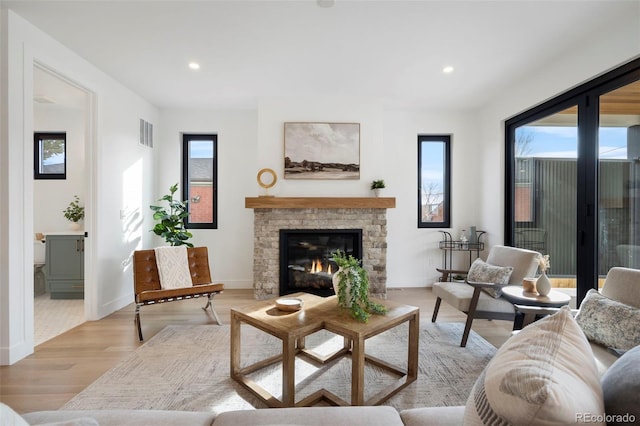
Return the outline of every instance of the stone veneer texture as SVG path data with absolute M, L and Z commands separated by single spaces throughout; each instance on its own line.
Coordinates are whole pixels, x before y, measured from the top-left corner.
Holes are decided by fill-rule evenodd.
M 279 296 L 279 229 L 362 229 L 363 247 L 363 265 L 369 274 L 370 284 L 370 293 L 376 297 L 386 298 L 386 276 L 387 233 L 386 210 L 376 208 L 366 209 L 340 208 L 336 209 L 308 208 L 301 209 L 281 208 L 267 209 L 257 207 L 254 211 L 254 264 L 253 268 L 254 282 L 254 292 L 256 299 L 266 299 Z

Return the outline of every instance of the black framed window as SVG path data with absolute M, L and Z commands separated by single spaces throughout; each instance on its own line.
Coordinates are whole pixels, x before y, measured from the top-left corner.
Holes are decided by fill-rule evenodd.
M 451 135 L 418 135 L 418 228 L 450 228 L 450 205 Z
M 183 199 L 188 201 L 189 215 L 185 224 L 186 228 L 197 229 L 217 229 L 218 222 L 217 211 L 217 134 L 183 134 L 183 149 L 182 153 L 183 161 Z
M 66 132 L 34 132 L 34 179 L 66 179 Z

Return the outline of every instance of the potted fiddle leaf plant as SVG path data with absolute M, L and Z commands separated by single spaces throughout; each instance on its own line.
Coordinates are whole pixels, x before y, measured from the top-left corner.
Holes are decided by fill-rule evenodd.
M 150 207 L 153 212 L 153 219 L 158 221 L 152 230 L 155 234 L 164 238 L 167 243 L 172 246 L 177 246 L 184 245 L 188 247 L 193 247 L 193 244 L 187 241 L 194 235 L 185 229 L 184 221 L 189 215 L 188 206 L 188 202 L 174 199 L 174 195 L 178 189 L 178 182 L 170 187 L 170 193 L 163 196 L 157 201 L 166 201 L 169 207 L 151 205 Z
M 374 302 L 369 299 L 369 280 L 367 272 L 362 266 L 360 260 L 338 249 L 332 256 L 332 260 L 336 263 L 339 268 L 332 278 L 335 292 L 337 296 L 339 306 L 350 309 L 352 317 L 359 321 L 366 322 L 371 314 L 386 314 L 387 308 L 380 304 Z

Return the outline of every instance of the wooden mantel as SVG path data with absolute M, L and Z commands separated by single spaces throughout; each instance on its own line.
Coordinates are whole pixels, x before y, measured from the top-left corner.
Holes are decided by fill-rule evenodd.
M 264 208 L 282 208 L 293 209 L 297 208 L 301 209 L 308 208 L 338 208 L 359 209 L 382 208 L 395 208 L 396 202 L 394 197 L 283 197 L 264 196 L 260 197 L 245 197 L 245 207 L 257 209 Z

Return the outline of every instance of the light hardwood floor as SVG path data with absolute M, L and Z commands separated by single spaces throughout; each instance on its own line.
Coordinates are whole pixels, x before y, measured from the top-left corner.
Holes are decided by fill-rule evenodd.
M 135 306 L 131 304 L 101 320 L 84 323 L 36 347 L 35 353 L 11 366 L 0 366 L 0 400 L 20 413 L 43 410 L 56 410 L 122 359 L 141 345 L 138 341 L 133 319 Z M 215 321 L 201 309 L 206 299 L 196 299 L 143 307 L 141 313 L 144 338 L 148 340 L 168 324 L 207 324 Z M 420 307 L 421 322 L 430 321 L 435 300 L 430 288 L 413 288 L 409 289 L 389 289 L 388 299 Z M 228 324 L 230 317 L 229 311 L 231 307 L 240 307 L 254 303 L 253 290 L 227 290 L 215 299 L 216 310 L 222 321 Z M 497 348 L 510 336 L 512 324 L 506 321 L 475 320 L 472 328 Z M 463 314 L 443 303 L 438 318 L 438 322 L 463 322 L 466 318 Z

